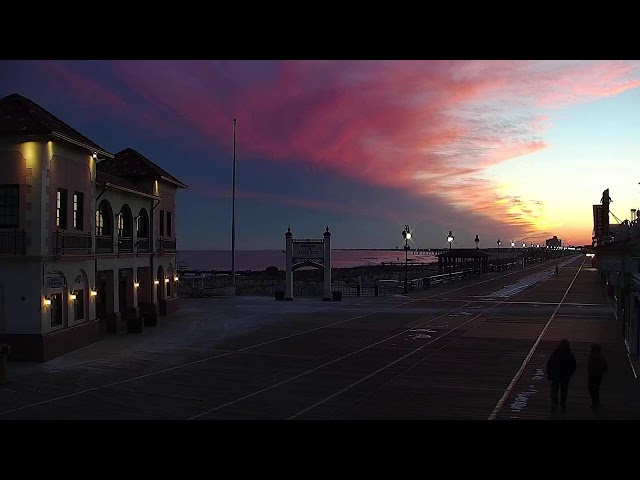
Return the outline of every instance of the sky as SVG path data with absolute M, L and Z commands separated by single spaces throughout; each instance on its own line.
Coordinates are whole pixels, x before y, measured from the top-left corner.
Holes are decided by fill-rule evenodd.
M 637 158 L 640 154 L 640 61 L 388 60 L 269 60 L 21 61 L 0 61 L 0 97 L 16 92 L 31 99 L 111 153 L 133 148 L 189 186 L 178 192 L 176 236 L 179 250 L 231 249 L 234 121 L 236 117 L 236 249 L 282 249 L 288 226 L 296 238 L 319 238 L 329 225 L 333 248 L 394 248 L 403 245 L 402 230 L 409 224 L 414 248 L 446 248 L 448 231 L 453 231 L 454 248 L 474 247 L 477 234 L 482 248 L 526 242 L 541 243 L 555 235 L 566 245 L 590 245 L 593 227 L 592 205 L 600 203 L 603 190 L 609 188 L 612 201 L 610 223 L 630 218 L 630 208 L 640 208 L 640 190 Z

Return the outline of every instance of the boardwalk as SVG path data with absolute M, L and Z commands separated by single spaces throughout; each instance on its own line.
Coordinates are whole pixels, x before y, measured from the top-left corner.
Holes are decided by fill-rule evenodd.
M 182 300 L 182 310 L 140 334 L 109 338 L 44 364 L 9 363 L 10 383 L 0 387 L 0 419 L 171 419 L 194 420 L 250 419 L 525 419 L 640 418 L 640 382 L 635 378 L 610 307 L 598 281 L 598 274 L 582 256 L 573 256 L 562 265 L 558 277 L 552 274 L 554 263 L 534 265 L 526 269 L 498 272 L 403 297 L 346 298 L 341 302 L 326 302 L 313 298 L 299 298 L 292 302 L 279 302 L 261 296 Z M 549 385 L 542 372 L 550 351 L 565 337 L 571 341 L 579 366 L 569 390 L 568 408 L 565 413 L 550 412 Z M 589 344 L 599 341 L 611 367 L 602 386 L 602 409 L 596 416 L 589 408 L 585 372 Z

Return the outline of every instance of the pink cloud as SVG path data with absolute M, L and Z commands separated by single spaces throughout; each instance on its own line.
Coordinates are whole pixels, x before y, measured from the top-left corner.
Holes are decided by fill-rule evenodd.
M 636 62 L 606 61 L 292 61 L 275 62 L 127 61 L 113 62 L 114 72 L 125 87 L 147 101 L 153 125 L 176 123 L 199 134 L 206 141 L 222 146 L 230 145 L 233 117 L 238 118 L 238 153 L 283 164 L 292 163 L 309 165 L 311 170 L 329 172 L 377 187 L 410 188 L 419 202 L 437 198 L 458 210 L 473 208 L 479 215 L 501 221 L 528 234 L 538 229 L 527 211 L 536 205 L 524 199 L 521 213 L 514 213 L 511 205 L 494 201 L 495 184 L 479 180 L 486 168 L 548 147 L 543 137 L 549 119 L 539 111 L 618 94 L 640 86 Z M 131 110 L 122 100 L 95 82 L 50 64 L 51 70 L 78 87 L 79 92 L 115 111 Z M 266 201 L 287 202 L 278 196 L 261 194 Z M 328 204 L 308 204 L 312 208 L 334 208 Z

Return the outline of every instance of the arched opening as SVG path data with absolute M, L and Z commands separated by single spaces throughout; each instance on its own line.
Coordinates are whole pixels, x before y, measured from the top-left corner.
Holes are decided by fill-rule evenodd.
M 100 202 L 100 203 L 96 212 L 96 217 L 95 221 L 96 227 L 96 253 L 105 253 L 113 251 L 113 215 L 110 203 L 105 199 Z
M 160 264 L 157 271 L 156 284 L 156 291 L 157 299 L 159 310 L 160 315 L 166 315 L 166 291 L 165 280 L 164 269 Z
M 117 217 L 118 245 L 118 250 L 125 252 L 133 252 L 133 219 L 131 211 L 128 205 L 124 203 Z
M 160 265 L 157 270 L 157 274 L 155 282 L 156 286 L 156 297 L 158 303 L 165 299 L 164 290 L 165 292 L 164 281 L 164 268 Z
M 167 270 L 168 282 L 166 283 L 167 287 L 167 291 L 166 295 L 168 299 L 169 298 L 173 296 L 173 291 L 175 290 L 174 277 L 173 269 L 172 264 L 169 264 Z
M 136 218 L 137 238 L 137 248 L 139 252 L 145 252 L 149 251 L 149 217 L 147 212 L 145 208 L 142 208 Z
M 57 276 L 60 280 L 57 286 L 47 295 L 50 302 L 48 311 L 49 321 L 49 326 L 52 331 L 65 328 L 68 324 L 69 292 L 66 279 L 62 272 L 58 272 Z M 62 286 L 59 286 L 61 282 Z
M 81 269 L 74 279 L 73 285 L 70 292 L 69 305 L 70 309 L 73 314 L 74 323 L 85 321 L 89 319 L 89 287 L 87 273 Z

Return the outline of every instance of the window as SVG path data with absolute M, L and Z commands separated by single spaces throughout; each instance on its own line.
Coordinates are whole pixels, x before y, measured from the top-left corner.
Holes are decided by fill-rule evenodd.
M 19 201 L 18 197 L 19 193 L 18 185 L 0 185 L 0 227 L 5 228 L 18 228 L 18 223 Z
M 100 236 L 104 235 L 104 218 L 101 210 L 97 210 L 96 213 L 96 236 Z
M 50 307 L 51 313 L 51 328 L 62 326 L 62 294 L 58 293 L 50 295 L 51 303 Z
M 83 203 L 83 193 L 79 192 L 74 192 L 73 201 L 73 227 L 78 230 L 83 230 L 83 216 L 84 212 Z
M 137 219 L 137 238 L 148 238 L 148 217 L 145 209 L 141 210 L 138 218 Z
M 171 212 L 167 212 L 167 237 L 171 238 L 172 236 L 172 214 Z
M 63 229 L 67 228 L 67 189 L 57 189 L 56 210 L 56 226 Z
M 160 236 L 164 236 L 164 210 L 160 210 Z
M 118 223 L 117 227 L 118 231 L 118 237 L 122 237 L 125 236 L 124 232 L 125 228 L 124 223 L 124 215 L 122 212 L 118 214 Z
M 75 290 L 76 298 L 74 301 L 74 310 L 75 320 L 80 320 L 84 319 L 84 290 Z

